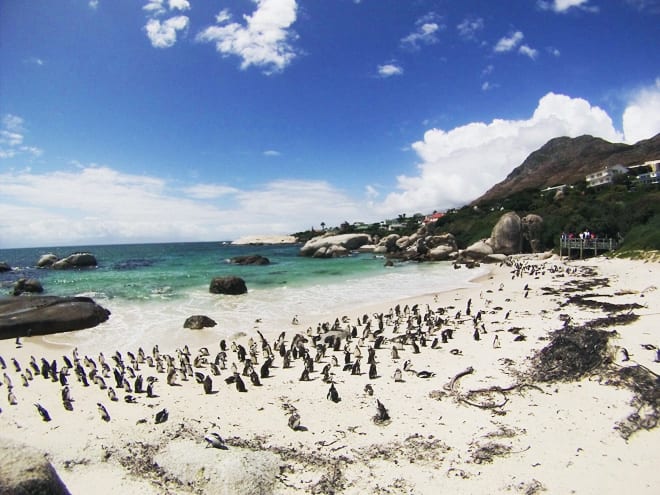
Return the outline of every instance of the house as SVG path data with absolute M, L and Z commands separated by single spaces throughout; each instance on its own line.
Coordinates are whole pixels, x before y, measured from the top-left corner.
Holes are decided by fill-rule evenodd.
M 595 187 L 612 183 L 615 176 L 628 173 L 628 169 L 622 165 L 617 164 L 613 166 L 607 167 L 601 170 L 591 174 L 588 174 L 585 179 L 586 179 L 587 187 Z
M 630 173 L 634 174 L 637 181 L 638 182 L 645 185 L 656 184 L 660 183 L 660 178 L 658 170 L 660 166 L 660 160 L 651 160 L 638 165 L 633 165 L 629 167 Z
M 433 212 L 432 214 L 428 215 L 425 216 L 423 220 L 423 224 L 426 225 L 430 223 L 434 222 L 443 217 L 444 217 L 445 213 L 439 212 Z

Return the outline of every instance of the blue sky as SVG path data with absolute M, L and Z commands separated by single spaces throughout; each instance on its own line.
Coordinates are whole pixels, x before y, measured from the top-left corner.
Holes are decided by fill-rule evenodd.
M 348 221 L 371 221 L 461 206 L 482 194 L 553 136 L 591 134 L 613 141 L 633 143 L 660 133 L 659 0 L 504 0 L 500 1 L 398 0 L 29 0 L 7 0 L 0 5 L 0 247 L 234 239 L 243 235 L 285 233 Z

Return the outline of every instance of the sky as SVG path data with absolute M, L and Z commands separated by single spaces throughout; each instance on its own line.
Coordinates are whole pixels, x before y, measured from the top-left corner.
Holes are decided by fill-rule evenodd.
M 345 222 L 370 222 L 464 206 L 498 183 L 534 151 L 554 137 L 589 134 L 614 142 L 634 143 L 660 133 L 660 0 L 29 0 L 3 0 L 0 9 L 0 248 L 158 242 L 231 240 L 247 235 L 286 234 Z

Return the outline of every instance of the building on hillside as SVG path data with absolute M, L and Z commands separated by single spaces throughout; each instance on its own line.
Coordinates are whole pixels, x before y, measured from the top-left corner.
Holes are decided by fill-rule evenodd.
M 423 224 L 426 225 L 430 223 L 434 222 L 443 217 L 444 217 L 445 213 L 435 211 L 431 214 L 430 215 L 426 215 L 423 220 Z
M 565 190 L 567 186 L 566 184 L 561 184 L 563 185 L 559 185 L 545 188 L 540 191 L 542 193 L 554 192 L 555 194 L 558 193 L 563 193 Z
M 636 181 L 641 184 L 647 185 L 660 183 L 660 178 L 658 170 L 660 167 L 660 160 L 651 160 L 638 165 L 633 165 L 629 167 L 630 173 L 635 175 Z
M 612 183 L 615 176 L 628 173 L 628 169 L 622 165 L 617 164 L 613 166 L 607 167 L 599 171 L 586 175 L 586 183 L 587 187 L 595 187 Z

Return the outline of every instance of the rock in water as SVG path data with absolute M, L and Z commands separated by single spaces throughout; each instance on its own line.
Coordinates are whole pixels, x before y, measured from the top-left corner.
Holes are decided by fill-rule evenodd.
M 0 441 L 0 494 L 41 494 L 66 495 L 70 493 L 51 464 L 45 458 L 44 454 L 31 447 L 3 437 Z
M 230 262 L 234 264 L 245 265 L 266 265 L 270 264 L 270 260 L 268 258 L 261 255 L 246 255 L 244 256 L 238 256 L 231 258 Z
M 0 339 L 13 338 L 21 336 L 47 334 L 90 328 L 108 320 L 110 312 L 96 303 L 89 297 L 28 296 L 19 297 L 0 298 Z
M 61 260 L 53 262 L 50 268 L 55 269 L 65 269 L 88 268 L 97 266 L 97 261 L 94 255 L 90 253 L 75 253 Z
M 210 284 L 209 293 L 220 294 L 238 295 L 247 293 L 247 288 L 245 282 L 242 278 L 234 276 L 229 276 L 225 277 L 217 277 L 213 278 Z
M 21 295 L 23 293 L 42 293 L 44 289 L 40 281 L 34 278 L 19 278 L 14 285 L 13 294 L 15 296 Z
M 213 327 L 217 325 L 215 321 L 209 317 L 204 315 L 194 315 L 187 318 L 184 323 L 183 327 L 195 330 L 199 330 L 208 327 Z

